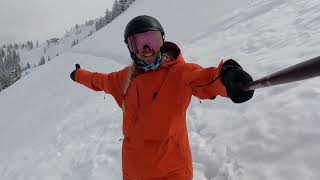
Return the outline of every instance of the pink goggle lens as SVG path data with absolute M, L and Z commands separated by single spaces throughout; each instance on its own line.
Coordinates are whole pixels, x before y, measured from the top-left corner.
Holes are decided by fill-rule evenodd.
M 144 48 L 144 47 L 148 46 L 151 49 L 156 52 L 160 51 L 161 46 L 163 45 L 163 41 L 162 36 L 160 31 L 147 31 L 147 32 L 136 34 L 129 37 L 128 38 L 128 42 L 129 50 L 134 53 L 137 54 L 142 53 Z

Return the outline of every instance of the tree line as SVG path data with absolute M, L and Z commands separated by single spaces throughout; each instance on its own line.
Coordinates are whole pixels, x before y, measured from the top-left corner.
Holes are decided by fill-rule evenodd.
M 0 91 L 8 87 L 21 78 L 22 72 L 32 67 L 28 62 L 25 67 L 20 66 L 20 61 L 19 50 L 25 49 L 29 51 L 36 47 L 37 48 L 40 46 L 37 40 L 35 44 L 33 41 L 28 41 L 25 43 L 19 44 L 15 44 L 3 45 L 0 49 Z M 115 0 L 111 9 L 111 10 L 107 8 L 103 17 L 93 20 L 86 21 L 85 25 L 88 26 L 95 25 L 96 31 L 102 28 L 108 24 L 112 21 L 128 8 L 136 0 Z M 37 65 L 40 66 L 46 63 L 46 60 L 43 55 Z M 74 46 L 79 43 L 79 39 L 75 39 L 70 46 Z M 75 28 L 77 32 L 81 33 L 81 29 L 79 25 L 76 25 Z M 88 35 L 89 37 L 95 32 L 91 31 Z M 52 59 L 48 56 L 47 62 Z M 44 54 L 46 54 L 46 49 L 44 46 Z M 34 63 L 33 67 L 37 66 Z
M 96 31 L 100 30 L 102 28 L 108 24 L 121 14 L 123 12 L 127 9 L 129 8 L 129 6 L 136 0 L 115 0 L 114 2 L 111 10 L 107 9 L 106 8 L 105 14 L 104 16 L 99 18 L 97 22 L 95 23 Z M 89 21 L 89 23 L 93 23 L 91 22 Z
M 19 50 L 27 49 L 29 51 L 33 49 L 33 45 L 32 41 L 27 41 L 26 43 L 20 44 L 21 45 L 15 44 L 3 45 L 0 49 L 0 91 L 8 87 L 21 78 L 22 74 L 22 72 L 26 70 L 31 68 L 31 66 L 28 61 L 24 67 L 20 63 L 20 59 Z M 46 63 L 44 56 L 43 55 L 37 65 L 35 64 L 34 63 L 33 67 L 40 66 Z M 52 60 L 51 59 L 49 55 L 47 61 L 48 61 Z M 38 42 L 37 40 L 36 46 L 39 47 Z
M 3 45 L 0 49 L 0 91 L 8 87 L 21 78 L 21 75 L 22 69 L 20 65 L 20 58 L 19 53 L 17 50 L 17 46 L 16 44 L 14 45 L 9 45 L 7 46 Z

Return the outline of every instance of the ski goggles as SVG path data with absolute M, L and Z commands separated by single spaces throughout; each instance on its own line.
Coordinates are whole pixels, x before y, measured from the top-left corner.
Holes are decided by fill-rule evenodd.
M 158 52 L 163 44 L 163 40 L 162 35 L 160 31 L 148 31 L 146 32 L 135 34 L 131 36 L 127 39 L 129 50 L 135 54 L 137 54 L 142 53 L 144 48 L 147 46 L 152 50 L 155 52 Z

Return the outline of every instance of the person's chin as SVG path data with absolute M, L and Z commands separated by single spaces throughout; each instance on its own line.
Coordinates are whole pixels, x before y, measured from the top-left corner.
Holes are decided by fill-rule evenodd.
M 154 59 L 144 59 L 145 63 L 150 64 L 154 63 Z
M 145 63 L 150 64 L 154 62 L 156 57 L 155 56 L 154 54 L 153 56 L 147 57 L 143 56 L 142 59 Z

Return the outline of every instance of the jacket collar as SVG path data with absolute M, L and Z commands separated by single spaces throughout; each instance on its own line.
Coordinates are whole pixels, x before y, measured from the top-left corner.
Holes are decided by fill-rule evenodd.
M 163 45 L 160 50 L 163 55 L 167 57 L 166 58 L 158 68 L 151 71 L 156 71 L 163 68 L 169 68 L 173 65 L 176 64 L 180 64 L 185 63 L 185 61 L 181 53 L 181 51 L 179 47 L 174 43 L 173 42 L 165 41 Z M 140 74 L 141 74 L 149 72 L 150 71 L 145 71 L 142 69 L 138 68 L 136 69 L 137 75 Z
M 180 48 L 174 43 L 173 42 L 165 41 L 161 49 L 161 51 L 166 57 L 167 55 L 167 59 L 161 64 L 160 68 L 163 67 L 168 67 L 174 64 L 186 63 L 183 57 L 182 56 Z

